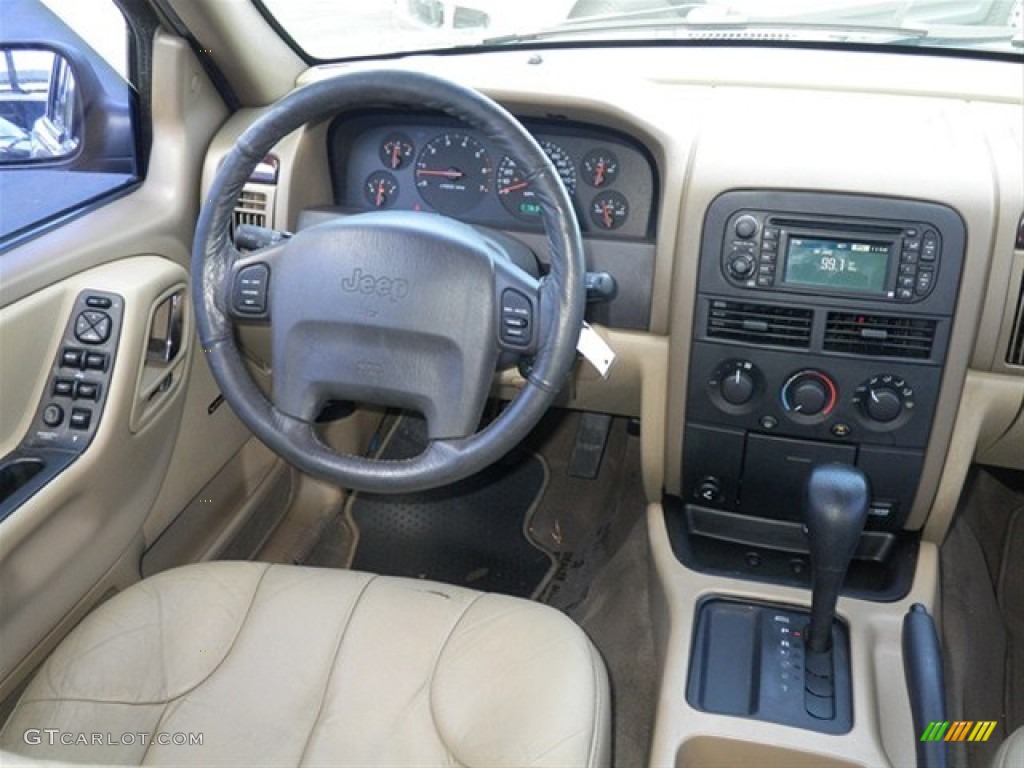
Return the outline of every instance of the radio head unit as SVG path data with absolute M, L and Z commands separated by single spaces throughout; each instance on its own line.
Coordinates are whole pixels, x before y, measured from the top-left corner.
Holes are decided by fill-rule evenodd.
M 923 300 L 932 292 L 940 266 L 941 240 L 937 231 L 926 224 L 883 220 L 855 220 L 821 217 L 805 218 L 762 211 L 743 210 L 732 214 L 725 229 L 721 255 L 722 272 L 729 282 L 738 287 L 840 297 L 844 296 L 905 303 Z

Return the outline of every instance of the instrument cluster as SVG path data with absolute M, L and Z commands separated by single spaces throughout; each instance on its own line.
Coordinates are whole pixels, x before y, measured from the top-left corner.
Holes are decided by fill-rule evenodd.
M 332 125 L 329 138 L 336 203 L 347 210 L 362 211 L 381 209 L 422 210 L 450 216 L 475 224 L 513 230 L 541 230 L 541 208 L 517 158 L 508 156 L 483 134 L 447 117 L 374 112 L 340 118 Z M 606 129 L 568 121 L 528 120 L 522 121 L 551 160 L 571 198 L 583 234 L 640 240 L 653 239 L 655 216 L 654 205 L 656 180 L 653 161 L 645 148 L 631 137 Z

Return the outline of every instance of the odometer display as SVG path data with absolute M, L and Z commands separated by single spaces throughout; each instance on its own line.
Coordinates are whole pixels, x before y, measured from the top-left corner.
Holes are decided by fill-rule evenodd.
M 505 156 L 498 167 L 496 186 L 497 195 L 502 204 L 511 214 L 524 219 L 534 219 L 540 215 L 541 207 L 534 193 L 529 186 L 518 162 L 511 157 Z M 577 184 L 575 168 L 571 159 L 563 148 L 551 141 L 541 141 L 540 145 L 551 161 L 570 195 L 575 194 Z
M 492 165 L 487 152 L 475 138 L 460 132 L 447 132 L 434 137 L 423 148 L 417 160 L 415 170 L 416 186 L 424 201 L 437 211 L 449 215 L 458 215 L 469 211 L 478 205 L 491 189 Z

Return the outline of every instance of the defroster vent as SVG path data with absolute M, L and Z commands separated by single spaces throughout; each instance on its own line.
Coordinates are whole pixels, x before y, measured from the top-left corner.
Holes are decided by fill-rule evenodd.
M 824 350 L 828 351 L 885 357 L 925 358 L 930 358 L 936 329 L 936 320 L 851 313 L 829 312 L 827 319 L 824 342 Z
M 709 337 L 759 344 L 807 348 L 810 342 L 813 310 L 770 305 L 755 304 L 722 300 L 712 300 L 709 313 L 707 333 Z

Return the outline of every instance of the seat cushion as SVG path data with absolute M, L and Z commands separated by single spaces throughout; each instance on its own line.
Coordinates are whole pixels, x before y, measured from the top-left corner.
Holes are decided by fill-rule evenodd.
M 608 683 L 604 664 L 583 631 L 558 611 L 524 600 L 423 581 L 374 576 L 347 571 L 250 563 L 212 563 L 182 567 L 143 581 L 94 611 L 58 648 L 34 678 L 0 735 L 4 764 L 15 757 L 98 764 L 416 766 L 596 766 L 610 763 L 610 720 Z
M 1017 729 L 1005 740 L 993 761 L 992 768 L 1024 768 L 1024 727 Z

